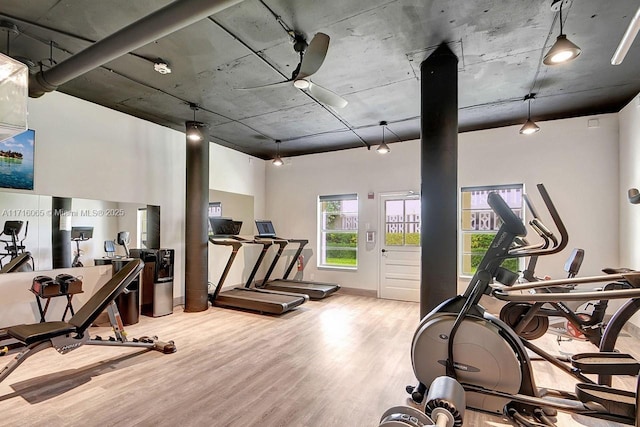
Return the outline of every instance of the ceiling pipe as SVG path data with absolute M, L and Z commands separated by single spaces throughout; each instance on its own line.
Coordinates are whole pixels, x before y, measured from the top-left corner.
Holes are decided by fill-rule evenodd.
M 49 69 L 30 76 L 29 87 L 29 96 L 36 98 L 48 92 L 55 91 L 57 87 L 79 76 L 123 55 L 141 47 L 225 9 L 241 2 L 243 0 L 177 0 L 97 42 L 80 52 Z

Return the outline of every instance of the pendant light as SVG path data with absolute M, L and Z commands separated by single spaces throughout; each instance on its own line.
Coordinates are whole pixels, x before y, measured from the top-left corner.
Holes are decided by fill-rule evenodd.
M 275 141 L 276 145 L 276 155 L 273 161 L 273 164 L 276 166 L 281 166 L 283 165 L 283 161 L 280 156 L 279 153 L 279 146 L 281 142 L 281 140 L 277 140 Z
M 565 34 L 563 32 L 563 28 L 562 9 L 565 4 L 570 4 L 570 0 L 555 0 L 551 7 L 552 11 L 558 11 L 560 20 L 560 34 L 554 44 L 544 57 L 543 62 L 546 65 L 555 65 L 571 61 L 581 54 L 581 49 L 576 45 L 567 39 Z
M 524 100 L 528 102 L 528 113 L 527 120 L 522 127 L 519 132 L 521 134 L 527 135 L 535 133 L 539 131 L 540 127 L 531 120 L 531 100 L 535 98 L 535 94 L 531 93 L 524 97 Z
M 381 144 L 377 147 L 376 151 L 381 154 L 385 154 L 390 152 L 390 148 L 388 146 L 385 142 L 385 127 L 387 126 L 387 122 L 386 121 L 382 121 L 379 123 L 381 127 L 382 125 L 382 140 Z
M 189 103 L 190 108 L 193 110 L 193 121 L 186 121 L 186 136 L 188 140 L 193 141 L 200 141 L 204 139 L 201 129 L 207 126 L 203 123 L 196 121 L 196 112 L 198 108 L 197 104 L 193 103 Z

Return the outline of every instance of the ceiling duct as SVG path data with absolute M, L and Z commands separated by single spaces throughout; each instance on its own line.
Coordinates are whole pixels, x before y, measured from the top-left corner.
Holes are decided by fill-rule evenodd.
M 29 85 L 29 97 L 39 97 L 48 92 L 54 91 L 59 86 L 83 74 L 108 62 L 145 45 L 241 2 L 243 0 L 178 0 L 129 25 L 99 41 L 71 57 L 49 69 L 30 76 Z

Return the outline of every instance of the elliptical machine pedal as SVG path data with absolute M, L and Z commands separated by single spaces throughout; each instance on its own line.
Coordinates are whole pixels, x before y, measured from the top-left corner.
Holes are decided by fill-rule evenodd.
M 412 401 L 417 404 L 421 404 L 424 399 L 425 394 L 426 390 L 426 386 L 420 382 L 417 386 L 407 385 L 405 389 L 407 393 L 411 395 Z

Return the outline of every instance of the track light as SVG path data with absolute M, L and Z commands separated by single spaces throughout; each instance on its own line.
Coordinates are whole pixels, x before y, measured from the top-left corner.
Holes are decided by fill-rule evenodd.
M 279 154 L 279 146 L 281 142 L 281 140 L 277 140 L 275 141 L 276 145 L 276 155 L 273 161 L 273 164 L 276 166 L 281 166 L 283 165 L 283 161 Z
M 554 44 L 544 57 L 543 62 L 546 65 L 555 65 L 568 62 L 580 55 L 581 49 L 576 45 L 567 39 L 565 34 L 563 32 L 563 28 L 562 9 L 564 4 L 568 4 L 571 2 L 567 0 L 555 0 L 552 5 L 551 10 L 559 12 L 560 30 L 560 34 Z
M 198 108 L 197 104 L 193 103 L 188 104 L 193 111 L 193 121 L 188 121 L 185 123 L 186 131 L 186 136 L 188 140 L 193 141 L 200 141 L 204 139 L 204 136 L 201 130 L 206 127 L 206 124 L 196 121 L 196 112 Z
M 634 41 L 640 28 L 640 6 L 630 23 L 613 56 L 611 60 L 611 65 L 620 65 L 623 61 L 630 47 Z
M 524 97 L 524 100 L 528 102 L 528 113 L 527 120 L 522 127 L 519 132 L 521 134 L 527 135 L 535 133 L 539 131 L 540 127 L 531 120 L 531 100 L 535 98 L 535 94 L 530 93 Z
M 381 127 L 382 125 L 382 140 L 381 144 L 377 147 L 376 151 L 381 154 L 385 154 L 391 151 L 389 147 L 385 142 L 385 127 L 387 126 L 387 122 L 386 121 L 382 121 L 379 123 Z

